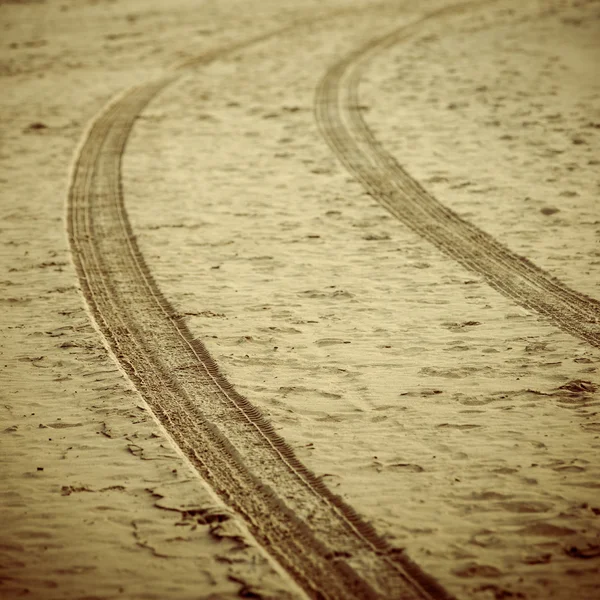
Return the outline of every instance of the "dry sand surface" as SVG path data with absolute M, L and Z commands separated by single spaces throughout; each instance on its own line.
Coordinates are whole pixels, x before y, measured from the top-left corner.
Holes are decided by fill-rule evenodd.
M 362 0 L 251 0 L 0 1 L 1 211 L 0 598 L 50 599 L 400 598 L 404 599 L 600 599 L 600 279 L 600 2 L 594 0 L 373 2 Z

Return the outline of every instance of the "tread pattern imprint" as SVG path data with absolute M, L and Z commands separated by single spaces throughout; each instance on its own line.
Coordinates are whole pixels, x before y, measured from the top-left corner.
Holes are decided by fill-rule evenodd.
M 357 513 L 302 464 L 257 408 L 235 391 L 221 373 L 201 342 L 195 339 L 157 287 L 139 249 L 126 212 L 121 177 L 121 160 L 135 120 L 150 101 L 191 67 L 197 67 L 312 22 L 308 19 L 179 64 L 161 77 L 125 91 L 98 115 L 89 127 L 76 158 L 69 192 L 67 223 L 72 252 L 81 287 L 91 313 L 105 341 L 157 418 L 206 482 L 245 522 L 256 539 L 291 575 L 311 598 L 338 600 L 364 599 L 435 600 L 450 598 L 446 592 L 398 549 L 392 548 Z

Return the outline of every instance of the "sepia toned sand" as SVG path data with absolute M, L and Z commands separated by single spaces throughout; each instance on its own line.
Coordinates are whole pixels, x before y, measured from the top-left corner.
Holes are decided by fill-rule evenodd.
M 160 290 L 236 389 L 263 412 L 301 461 L 395 548 L 399 548 L 457 598 L 589 599 L 600 598 L 599 350 L 492 288 L 480 274 L 467 270 L 390 214 L 335 157 L 315 123 L 315 92 L 330 66 L 368 41 L 451 2 L 373 4 L 359 1 L 237 3 L 233 2 L 46 2 L 0 2 L 2 103 L 1 290 L 1 555 L 0 596 L 8 598 L 301 598 L 308 597 L 197 473 L 154 416 L 107 345 L 83 298 L 64 222 L 74 161 L 89 125 L 113 98 L 196 56 L 318 14 L 324 17 L 189 70 L 152 100 L 136 121 L 122 160 L 122 192 L 137 244 Z M 501 0 L 443 14 L 371 58 L 359 88 L 360 112 L 382 146 L 444 205 L 577 291 L 600 300 L 600 224 L 596 202 L 600 184 L 600 4 L 596 1 L 521 2 Z

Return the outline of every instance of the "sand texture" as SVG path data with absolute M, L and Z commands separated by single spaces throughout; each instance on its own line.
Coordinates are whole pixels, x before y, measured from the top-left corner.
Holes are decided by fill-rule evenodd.
M 266 599 L 551 600 L 600 598 L 600 216 L 600 3 L 596 0 L 374 2 L 370 0 L 148 1 L 1 1 L 0 254 L 1 353 L 0 452 L 0 597 L 47 599 Z

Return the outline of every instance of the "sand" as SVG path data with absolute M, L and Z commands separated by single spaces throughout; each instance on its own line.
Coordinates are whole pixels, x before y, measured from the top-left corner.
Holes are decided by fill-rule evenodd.
M 315 118 L 316 91 L 329 69 L 371 40 L 452 3 L 430 2 L 422 6 L 352 2 L 176 2 L 119 2 L 3 2 L 2 12 L 2 301 L 2 522 L 1 594 L 9 598 L 304 598 L 303 579 L 269 542 L 236 511 L 238 499 L 225 502 L 220 481 L 209 483 L 149 408 L 164 393 L 160 381 L 146 388 L 132 369 L 155 355 L 132 362 L 115 351 L 118 309 L 93 308 L 65 217 L 77 156 L 103 109 L 127 90 L 178 72 L 137 116 L 122 159 L 122 197 L 136 244 L 177 325 L 205 345 L 227 380 L 264 415 L 302 464 L 375 530 L 376 539 L 404 554 L 456 598 L 600 598 L 600 514 L 598 388 L 596 324 L 588 322 L 585 336 L 573 334 L 567 311 L 549 317 L 454 258 L 383 204 L 330 148 Z M 518 2 L 506 0 L 443 11 L 369 57 L 358 89 L 360 114 L 383 148 L 438 201 L 578 294 L 600 299 L 598 220 L 593 201 L 598 193 L 600 5 L 596 2 Z M 127 295 L 125 323 L 149 328 L 143 339 L 175 360 L 178 352 L 150 308 L 144 308 L 130 281 L 116 273 L 115 287 L 101 293 Z M 262 474 L 278 495 L 290 490 L 280 470 Z M 207 64 L 194 63 L 194 57 L 241 44 Z M 235 435 L 230 421 L 215 415 L 215 426 L 225 435 Z M 259 456 L 240 439 L 241 465 Z M 289 26 L 285 31 L 243 48 L 243 41 Z M 192 375 L 175 375 L 176 382 L 195 390 Z M 110 255 L 111 223 L 107 220 L 102 235 Z M 301 514 L 297 492 L 285 501 Z M 317 539 L 328 527 L 314 521 Z M 303 540 L 311 557 L 316 544 Z

